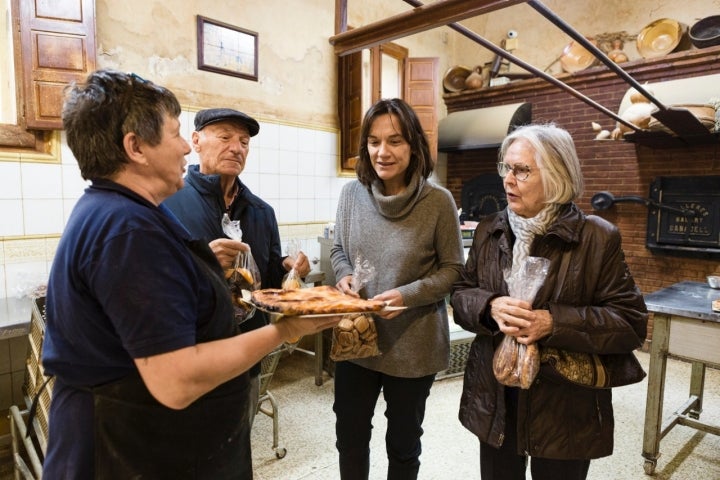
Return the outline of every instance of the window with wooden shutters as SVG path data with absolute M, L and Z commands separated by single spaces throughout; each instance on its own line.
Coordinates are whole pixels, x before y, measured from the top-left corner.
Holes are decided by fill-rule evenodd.
M 23 80 L 26 97 L 25 102 L 26 126 L 31 129 L 62 129 L 61 117 L 63 90 L 70 81 L 83 79 L 90 71 L 95 69 L 96 50 L 94 28 L 94 0 L 36 0 L 20 2 L 21 34 L 21 44 L 23 64 Z
M 88 73 L 96 68 L 95 7 L 94 0 L 11 0 L 12 36 L 14 46 L 14 67 L 17 96 L 17 123 L 0 123 L 0 149 L 7 151 L 37 153 L 47 153 L 53 140 L 57 135 L 50 131 L 62 129 L 61 113 L 64 87 L 71 81 L 83 79 Z
M 438 57 L 429 57 L 427 58 L 408 58 L 406 65 L 404 98 L 415 110 L 428 140 L 433 160 L 437 161 L 438 130 L 437 107 L 438 77 Z
M 438 59 L 434 57 L 430 58 L 416 58 L 408 57 L 408 49 L 390 42 L 370 49 L 338 57 L 339 100 L 339 112 L 341 135 L 341 173 L 348 174 L 353 173 L 357 157 L 361 123 L 365 112 L 371 104 L 382 98 L 398 96 L 408 102 L 416 111 L 429 141 L 433 159 L 437 159 L 437 121 Z

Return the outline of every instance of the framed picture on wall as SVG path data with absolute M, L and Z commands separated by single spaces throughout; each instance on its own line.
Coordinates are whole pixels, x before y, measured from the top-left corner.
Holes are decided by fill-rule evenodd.
M 258 81 L 258 33 L 197 15 L 198 69 Z

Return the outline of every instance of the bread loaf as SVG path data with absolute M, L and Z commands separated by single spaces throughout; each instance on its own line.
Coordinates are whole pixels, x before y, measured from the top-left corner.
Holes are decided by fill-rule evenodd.
M 524 351 L 519 357 L 519 365 L 520 369 L 519 378 L 519 386 L 524 389 L 530 388 L 539 370 L 540 360 L 540 353 L 536 343 L 527 345 L 523 345 Z
M 499 382 L 509 386 L 517 386 L 511 383 L 517 366 L 518 348 L 518 344 L 513 337 L 506 335 L 495 351 L 493 361 L 493 371 L 496 378 Z
M 363 314 L 350 314 L 344 316 L 338 324 L 333 328 L 333 341 L 330 356 L 332 360 L 337 361 L 346 360 L 356 358 L 363 358 L 380 354 L 377 344 L 377 333 L 374 321 L 370 316 Z

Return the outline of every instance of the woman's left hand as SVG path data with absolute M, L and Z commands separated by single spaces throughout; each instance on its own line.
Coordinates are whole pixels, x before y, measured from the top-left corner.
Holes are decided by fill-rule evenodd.
M 498 325 L 499 329 L 505 334 L 515 337 L 519 343 L 527 344 L 531 344 L 548 335 L 552 332 L 553 319 L 548 310 L 532 310 L 530 304 L 525 301 L 510 297 L 505 296 L 493 299 L 490 304 L 491 308 L 491 315 Z
M 384 301 L 387 306 L 400 307 L 405 306 L 402 296 L 398 290 L 392 289 L 381 293 L 373 297 L 372 300 L 377 300 Z M 403 310 L 394 310 L 392 311 L 384 312 L 380 313 L 376 312 L 375 315 L 385 319 L 391 319 L 399 315 Z

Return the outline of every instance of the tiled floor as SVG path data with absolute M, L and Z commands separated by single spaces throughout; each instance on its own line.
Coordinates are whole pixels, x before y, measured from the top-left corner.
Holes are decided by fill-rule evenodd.
M 279 403 L 279 431 L 280 447 L 287 449 L 286 457 L 278 460 L 272 447 L 272 420 L 261 413 L 257 416 L 252 437 L 256 480 L 333 480 L 338 479 L 336 452 L 334 446 L 334 416 L 332 411 L 333 381 L 326 373 L 323 385 L 318 387 L 314 382 L 313 359 L 299 352 L 282 358 L 271 384 L 271 391 Z M 720 480 L 720 437 L 683 426 L 675 426 L 660 443 L 660 456 L 654 477 L 644 475 L 641 452 L 647 381 L 613 390 L 616 421 L 615 452 L 612 456 L 591 462 L 589 480 Z M 439 380 L 434 385 L 429 399 L 424 427 L 421 480 L 479 479 L 477 439 L 460 425 L 457 416 L 458 403 L 462 385 L 462 377 Z M 668 360 L 665 395 L 664 418 L 668 417 L 686 401 L 689 386 L 690 364 L 675 360 Z M 384 450 L 385 419 L 383 415 L 384 402 L 381 398 L 378 404 L 375 422 L 376 431 L 371 444 L 372 452 L 371 480 L 385 479 L 387 465 Z M 707 370 L 704 407 L 700 420 L 720 426 L 720 370 Z M 12 478 L 12 474 L 5 468 L 0 468 L 0 479 Z M 648 355 L 640 352 L 638 357 L 647 371 Z M 3 454 L 0 463 L 8 462 L 9 458 Z
M 255 478 L 259 480 L 334 480 L 338 478 L 336 452 L 334 446 L 334 415 L 332 411 L 333 381 L 326 373 L 324 385 L 317 387 L 314 383 L 312 358 L 297 352 L 281 359 L 270 387 L 279 404 L 280 446 L 288 449 L 285 458 L 277 459 L 272 448 L 272 419 L 260 414 L 256 419 L 253 435 Z M 638 384 L 613 390 L 616 420 L 615 452 L 612 456 L 591 462 L 589 480 L 639 480 L 650 479 L 705 480 L 720 479 L 720 437 L 679 425 L 669 432 L 661 442 L 659 459 L 654 477 L 645 476 L 641 454 L 647 380 Z M 479 478 L 477 439 L 459 424 L 457 413 L 463 378 L 457 377 L 435 382 L 429 399 L 424 427 L 422 464 L 419 479 L 434 480 Z M 664 413 L 665 419 L 686 400 L 689 386 L 690 364 L 675 360 L 668 360 Z M 384 450 L 385 419 L 383 415 L 384 403 L 381 398 L 376 411 L 374 435 L 371 446 L 371 480 L 385 479 L 387 465 Z M 699 420 L 720 425 L 720 371 L 707 370 L 704 410 Z M 638 357 L 647 371 L 648 354 L 639 353 Z

